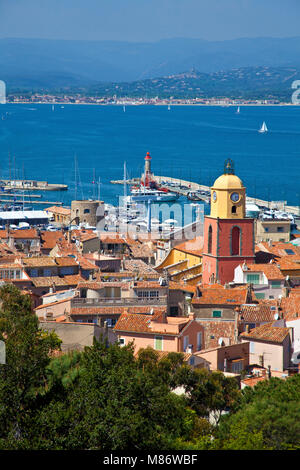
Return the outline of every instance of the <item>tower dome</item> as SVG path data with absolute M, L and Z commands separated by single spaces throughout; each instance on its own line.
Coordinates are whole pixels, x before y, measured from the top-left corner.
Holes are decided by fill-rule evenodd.
M 222 175 L 218 177 L 211 188 L 211 216 L 221 218 L 231 219 L 236 217 L 236 219 L 245 217 L 245 202 L 246 198 L 245 191 L 246 190 L 240 178 L 234 174 L 234 165 L 232 160 L 226 159 L 224 166 L 224 171 Z
M 241 189 L 243 188 L 243 184 L 241 180 L 238 176 L 231 174 L 223 174 L 214 181 L 213 188 L 216 189 Z

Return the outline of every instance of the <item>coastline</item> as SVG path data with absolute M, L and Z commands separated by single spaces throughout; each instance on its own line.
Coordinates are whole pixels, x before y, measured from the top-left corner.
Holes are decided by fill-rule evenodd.
M 286 106 L 290 106 L 295 107 L 300 106 L 300 104 L 288 103 L 282 102 L 284 103 L 232 103 L 228 104 L 208 103 L 130 103 L 126 102 L 116 103 L 97 103 L 83 102 L 75 103 L 54 101 L 54 102 L 19 101 L 8 101 L 4 104 L 20 104 L 35 105 L 39 104 L 48 105 L 81 105 L 104 106 L 170 106 L 192 106 L 215 107 L 225 107 L 249 106 L 254 107 L 259 106 L 268 107 L 280 106 L 278 107 Z

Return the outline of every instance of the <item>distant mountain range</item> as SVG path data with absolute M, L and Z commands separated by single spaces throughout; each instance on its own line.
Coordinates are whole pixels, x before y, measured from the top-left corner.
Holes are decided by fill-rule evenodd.
M 122 97 L 126 96 L 135 97 L 145 97 L 152 98 L 157 96 L 160 98 L 197 98 L 227 97 L 237 99 L 272 99 L 283 101 L 290 102 L 293 90 L 291 86 L 293 81 L 300 78 L 300 70 L 292 67 L 244 67 L 225 72 L 203 73 L 193 70 L 190 72 L 172 75 L 166 77 L 149 79 L 122 83 L 117 82 L 111 83 L 101 83 L 91 86 L 86 90 L 87 94 L 95 96 L 113 96 Z
M 177 75 L 192 68 L 198 71 L 195 80 L 211 80 L 213 76 L 214 84 L 219 87 L 218 72 L 225 73 L 234 69 L 251 70 L 268 67 L 272 74 L 270 82 L 278 75 L 287 78 L 290 69 L 291 75 L 300 69 L 300 37 L 282 39 L 274 38 L 239 39 L 227 41 L 206 41 L 198 39 L 172 39 L 149 43 L 137 43 L 106 41 L 80 41 L 25 39 L 0 39 L 0 79 L 6 80 L 8 91 L 19 89 L 33 90 L 85 87 L 94 87 L 101 82 L 139 82 L 149 79 Z M 236 72 L 230 72 L 232 81 L 242 84 Z M 244 89 L 249 85 L 246 73 L 245 78 Z M 264 77 L 266 85 L 269 83 L 265 72 Z M 254 76 L 251 71 L 251 84 Z M 260 81 L 259 75 L 256 83 Z

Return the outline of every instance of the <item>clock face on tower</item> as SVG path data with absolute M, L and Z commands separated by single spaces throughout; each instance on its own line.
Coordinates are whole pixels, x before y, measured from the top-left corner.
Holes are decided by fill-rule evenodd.
M 214 191 L 212 195 L 214 203 L 217 199 L 217 195 L 215 191 Z
M 239 200 L 240 196 L 238 193 L 234 192 L 233 192 L 230 197 L 233 202 L 237 202 Z

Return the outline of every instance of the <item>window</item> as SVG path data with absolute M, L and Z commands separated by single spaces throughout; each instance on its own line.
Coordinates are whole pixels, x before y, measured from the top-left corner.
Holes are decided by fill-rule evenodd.
M 255 344 L 254 342 L 250 342 L 249 349 L 249 351 L 252 355 L 255 351 Z
M 243 370 L 243 359 L 239 360 L 232 361 L 231 366 L 231 372 L 234 373 L 238 374 L 239 373 Z
M 293 250 L 291 249 L 285 249 L 285 252 L 289 255 L 294 255 L 295 254 Z
M 163 349 L 163 337 L 161 336 L 155 336 L 154 343 L 154 349 L 157 350 L 162 351 Z
M 212 252 L 212 228 L 210 224 L 208 232 L 208 254 L 211 254 Z
M 236 206 L 232 206 L 231 212 L 233 213 L 231 214 L 236 214 Z
M 124 346 L 125 344 L 125 339 L 123 338 L 119 338 L 119 342 L 120 346 Z
M 213 318 L 221 318 L 222 316 L 222 311 L 218 310 L 213 310 Z
M 197 351 L 201 350 L 202 348 L 202 332 L 198 332 L 197 335 Z
M 138 291 L 137 294 L 139 298 L 148 298 L 150 297 L 151 299 L 160 297 L 159 296 L 159 292 L 157 291 Z
M 241 232 L 239 228 L 240 227 L 234 227 L 232 228 L 231 237 L 231 254 L 234 255 L 240 255 L 240 248 L 241 236 Z
M 189 336 L 184 336 L 184 342 L 183 346 L 184 352 L 185 352 L 188 346 L 189 342 Z
M 281 282 L 279 281 L 271 281 L 271 284 L 272 288 L 281 288 Z
M 283 232 L 284 231 L 284 227 L 277 227 L 277 232 Z
M 255 291 L 255 295 L 257 299 L 265 299 L 265 293 L 256 293 Z
M 84 209 L 84 214 L 86 214 L 90 213 L 90 209 Z
M 260 278 L 260 275 L 258 274 L 247 274 L 247 283 L 257 284 L 261 283 L 259 282 Z
M 265 232 L 269 232 L 269 228 L 267 227 L 265 227 L 264 230 Z
M 178 316 L 178 306 L 171 306 L 170 309 L 170 316 Z

